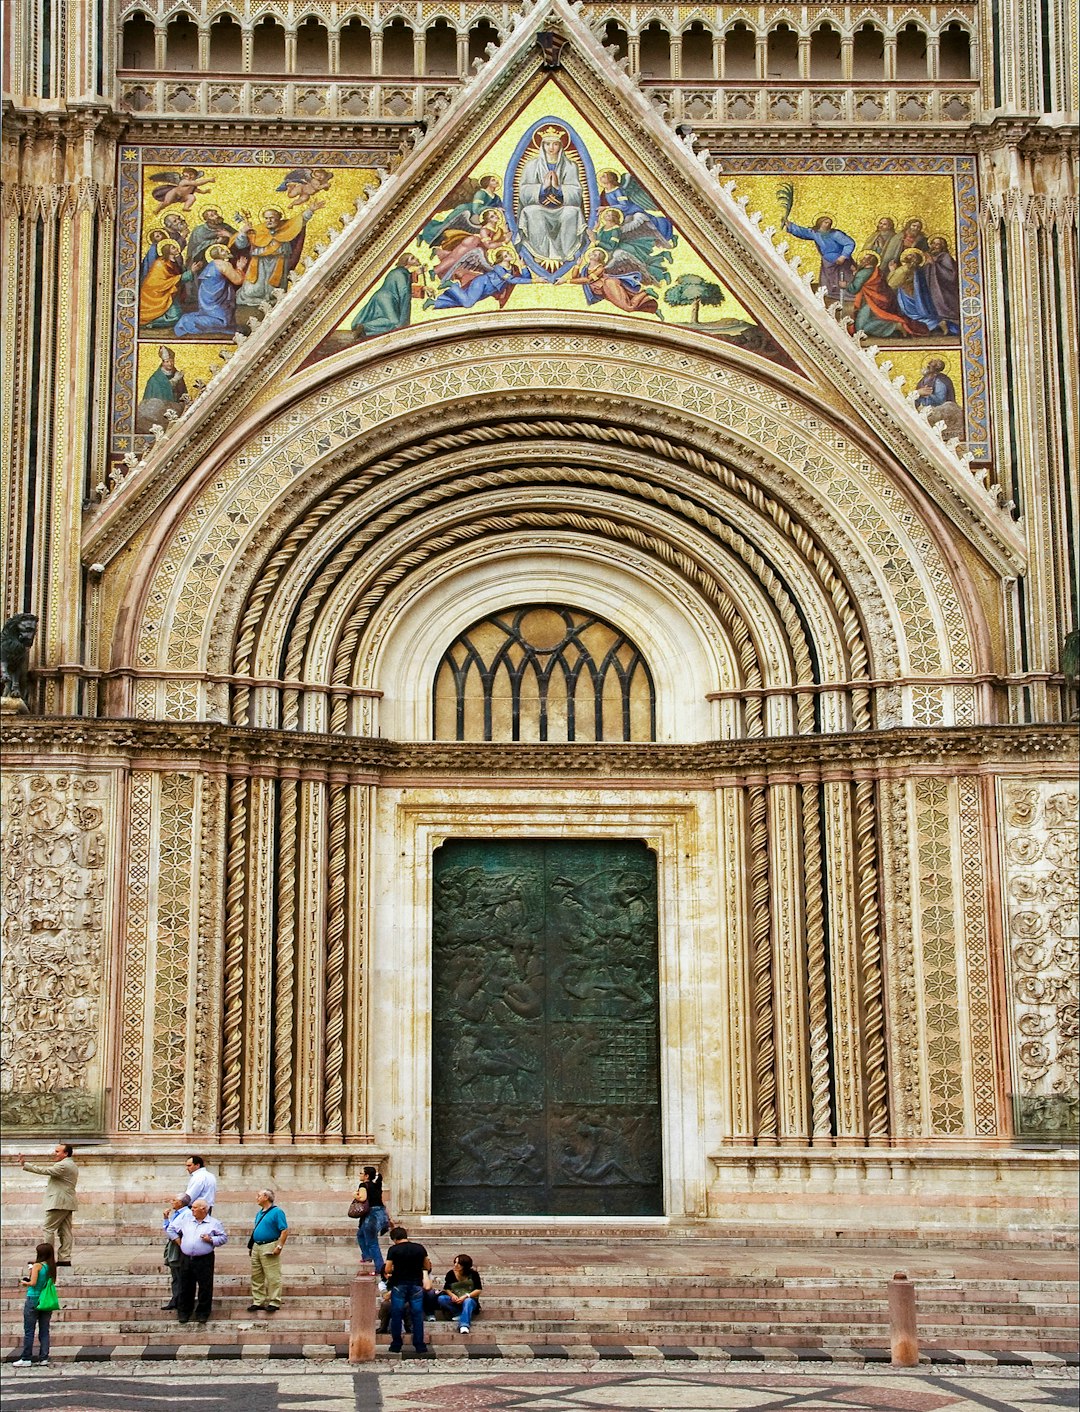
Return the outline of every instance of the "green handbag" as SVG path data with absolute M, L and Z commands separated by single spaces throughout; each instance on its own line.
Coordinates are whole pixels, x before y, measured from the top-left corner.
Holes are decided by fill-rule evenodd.
M 43 1313 L 56 1311 L 61 1307 L 55 1283 L 52 1278 L 49 1278 L 39 1294 L 37 1305 L 37 1312 Z

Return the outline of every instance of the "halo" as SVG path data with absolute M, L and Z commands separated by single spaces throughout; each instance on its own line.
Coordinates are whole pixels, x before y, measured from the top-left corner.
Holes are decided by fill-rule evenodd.
M 811 228 L 815 230 L 822 220 L 827 219 L 831 222 L 833 222 L 833 217 L 828 213 L 821 213 L 815 217 Z

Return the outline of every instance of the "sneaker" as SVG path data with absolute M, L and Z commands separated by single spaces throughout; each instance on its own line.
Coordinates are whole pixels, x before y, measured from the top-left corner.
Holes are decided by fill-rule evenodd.
M 462 1325 L 459 1329 L 459 1333 L 463 1335 L 469 1335 L 471 1331 L 470 1327 L 466 1325 Z
M 37 1366 L 43 1368 L 49 1368 L 50 1364 L 48 1359 L 40 1359 Z
M 12 1363 L 11 1366 L 16 1367 L 28 1367 L 32 1366 L 32 1360 L 21 1358 Z
M 434 1324 L 436 1321 L 436 1317 L 434 1313 L 426 1315 L 425 1322 L 429 1324 Z

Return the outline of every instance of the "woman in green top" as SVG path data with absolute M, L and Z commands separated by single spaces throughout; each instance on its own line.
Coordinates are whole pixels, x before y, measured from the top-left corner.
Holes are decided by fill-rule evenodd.
M 24 1306 L 24 1341 L 20 1357 L 12 1366 L 31 1366 L 34 1337 L 36 1328 L 39 1344 L 39 1366 L 48 1366 L 50 1323 L 53 1311 L 38 1311 L 39 1298 L 50 1280 L 55 1281 L 56 1267 L 54 1246 L 47 1243 L 39 1243 L 36 1248 L 36 1257 L 23 1281 L 28 1286 Z

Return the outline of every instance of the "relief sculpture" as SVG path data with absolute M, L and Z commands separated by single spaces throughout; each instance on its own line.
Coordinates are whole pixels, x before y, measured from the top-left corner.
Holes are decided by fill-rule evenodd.
M 641 844 L 518 842 L 447 844 L 437 857 L 433 941 L 433 1210 L 455 1215 L 481 1211 L 509 1214 L 653 1214 L 660 1210 L 661 1185 L 655 875 L 652 859 Z
M 1009 784 L 1004 800 L 1005 860 L 1009 976 L 1016 1086 L 1014 1114 L 1018 1135 L 1060 1138 L 1078 1132 L 1080 1112 L 1080 986 L 1077 968 L 1080 921 L 1078 917 L 1078 790 L 1074 784 L 1063 782 L 1026 782 Z
M 108 878 L 106 840 L 102 824 L 108 804 L 108 781 L 74 774 L 8 777 L 4 790 L 2 998 L 0 1002 L 0 1106 L 5 1124 L 12 1128 L 73 1132 L 97 1129 L 103 1120 L 100 1074 L 105 920 Z

